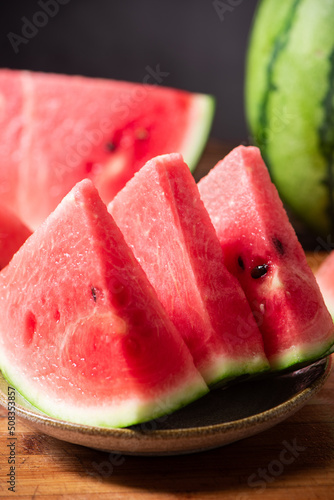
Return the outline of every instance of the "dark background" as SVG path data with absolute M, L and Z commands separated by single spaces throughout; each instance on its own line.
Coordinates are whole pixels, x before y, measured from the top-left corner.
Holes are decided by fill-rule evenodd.
M 163 77 L 162 85 L 211 94 L 216 97 L 216 112 L 211 136 L 225 141 L 242 142 L 249 139 L 245 121 L 243 95 L 245 67 L 245 57 L 251 24 L 257 0 L 163 0 L 60 0 L 2 1 L 0 26 L 1 30 L 0 67 L 48 71 L 142 82 L 147 72 L 147 67 L 154 69 L 159 65 L 160 71 L 168 75 Z M 37 15 L 43 11 L 41 3 L 48 7 L 53 14 Z M 27 29 L 27 20 L 41 26 Z M 23 36 L 25 42 L 19 39 L 13 40 L 13 36 Z M 16 54 L 12 44 L 16 45 Z

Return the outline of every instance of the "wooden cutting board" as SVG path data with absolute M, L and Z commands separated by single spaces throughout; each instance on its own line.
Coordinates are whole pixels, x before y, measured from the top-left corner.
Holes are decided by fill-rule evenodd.
M 321 391 L 293 416 L 263 433 L 215 450 L 190 455 L 169 457 L 143 457 L 114 455 L 67 443 L 33 431 L 24 422 L 17 419 L 15 423 L 15 493 L 8 490 L 9 484 L 11 440 L 8 431 L 8 411 L 0 408 L 0 498 L 31 499 L 94 499 L 131 500 L 214 499 L 246 500 L 262 498 L 266 500 L 334 500 L 334 373 L 332 373 Z M 197 179 L 201 176 L 229 151 L 230 147 L 211 142 L 206 150 L 196 174 Z M 310 265 L 315 270 L 325 255 L 316 251 L 307 254 Z M 289 454 L 285 451 L 288 445 L 294 450 Z

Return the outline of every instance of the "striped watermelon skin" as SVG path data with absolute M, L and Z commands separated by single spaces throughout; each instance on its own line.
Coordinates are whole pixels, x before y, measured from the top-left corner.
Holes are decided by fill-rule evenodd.
M 334 33 L 333 29 L 334 17 L 334 3 L 330 0 L 287 0 L 283 2 L 272 0 L 262 0 L 258 6 L 251 35 L 247 61 L 245 94 L 248 125 L 255 142 L 259 147 L 282 198 L 299 217 L 303 220 L 319 235 L 327 235 L 334 232 Z

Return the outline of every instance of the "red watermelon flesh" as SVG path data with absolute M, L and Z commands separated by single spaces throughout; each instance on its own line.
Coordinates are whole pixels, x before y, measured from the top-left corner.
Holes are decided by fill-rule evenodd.
M 326 305 L 333 319 L 334 319 L 334 251 L 331 252 L 322 263 L 319 268 L 315 274 L 316 279 L 321 291 Z
M 274 369 L 282 369 L 298 363 L 305 363 L 324 354 L 334 342 L 333 324 L 312 272 L 307 264 L 305 254 L 289 221 L 276 189 L 270 180 L 268 171 L 262 159 L 258 148 L 239 146 L 215 166 L 198 184 L 200 194 L 209 213 L 222 247 L 226 266 L 238 279 L 244 290 L 256 318 L 264 339 L 265 351 Z
M 0 192 L 1 202 L 6 205 L 10 206 L 17 211 L 18 203 L 17 197 L 18 195 L 17 189 L 22 165 L 22 170 L 24 170 L 24 163 L 26 159 L 22 152 L 24 148 L 23 130 L 25 126 L 24 122 L 26 113 L 23 113 L 24 101 L 20 73 L 8 70 L 0 70 Z
M 20 248 L 27 238 L 31 235 L 31 231 L 17 218 L 15 214 L 6 207 L 0 204 L 0 270 L 7 265 L 16 251 Z
M 183 336 L 194 358 L 196 365 L 209 385 L 241 374 L 262 371 L 269 366 L 264 354 L 262 338 L 240 285 L 224 266 L 221 248 L 208 214 L 200 198 L 196 184 L 181 155 L 176 153 L 157 157 L 148 162 L 118 194 L 108 206 L 109 210 L 148 277 L 174 324 Z
M 91 182 L 84 179 L 69 193 L 57 208 L 25 243 L 0 275 L 0 366 L 6 378 L 33 404 L 49 415 L 77 423 L 121 427 L 147 420 L 169 412 L 197 398 L 208 390 L 194 364 L 188 349 L 166 314 L 150 284 Z
M 7 204 L 13 208 L 26 224 L 34 228 L 53 210 L 75 183 L 87 177 L 92 179 L 104 201 L 108 203 L 140 167 L 153 156 L 173 151 L 179 151 L 185 154 L 191 166 L 195 165 L 206 140 L 213 113 L 213 101 L 211 97 L 154 85 L 135 84 L 119 81 L 21 71 L 0 70 L 0 98 L 2 105 L 2 115 L 0 142 L 0 151 L 5 149 L 6 154 L 0 158 L 0 180 L 7 180 L 2 186 Z

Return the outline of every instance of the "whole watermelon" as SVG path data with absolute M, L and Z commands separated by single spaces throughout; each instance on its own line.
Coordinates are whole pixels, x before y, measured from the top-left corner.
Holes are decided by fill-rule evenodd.
M 259 147 L 281 196 L 291 209 L 313 229 L 317 235 L 334 235 L 334 0 L 329 0 L 261 0 L 258 5 L 251 34 L 246 71 L 246 114 L 250 130 L 254 140 Z

